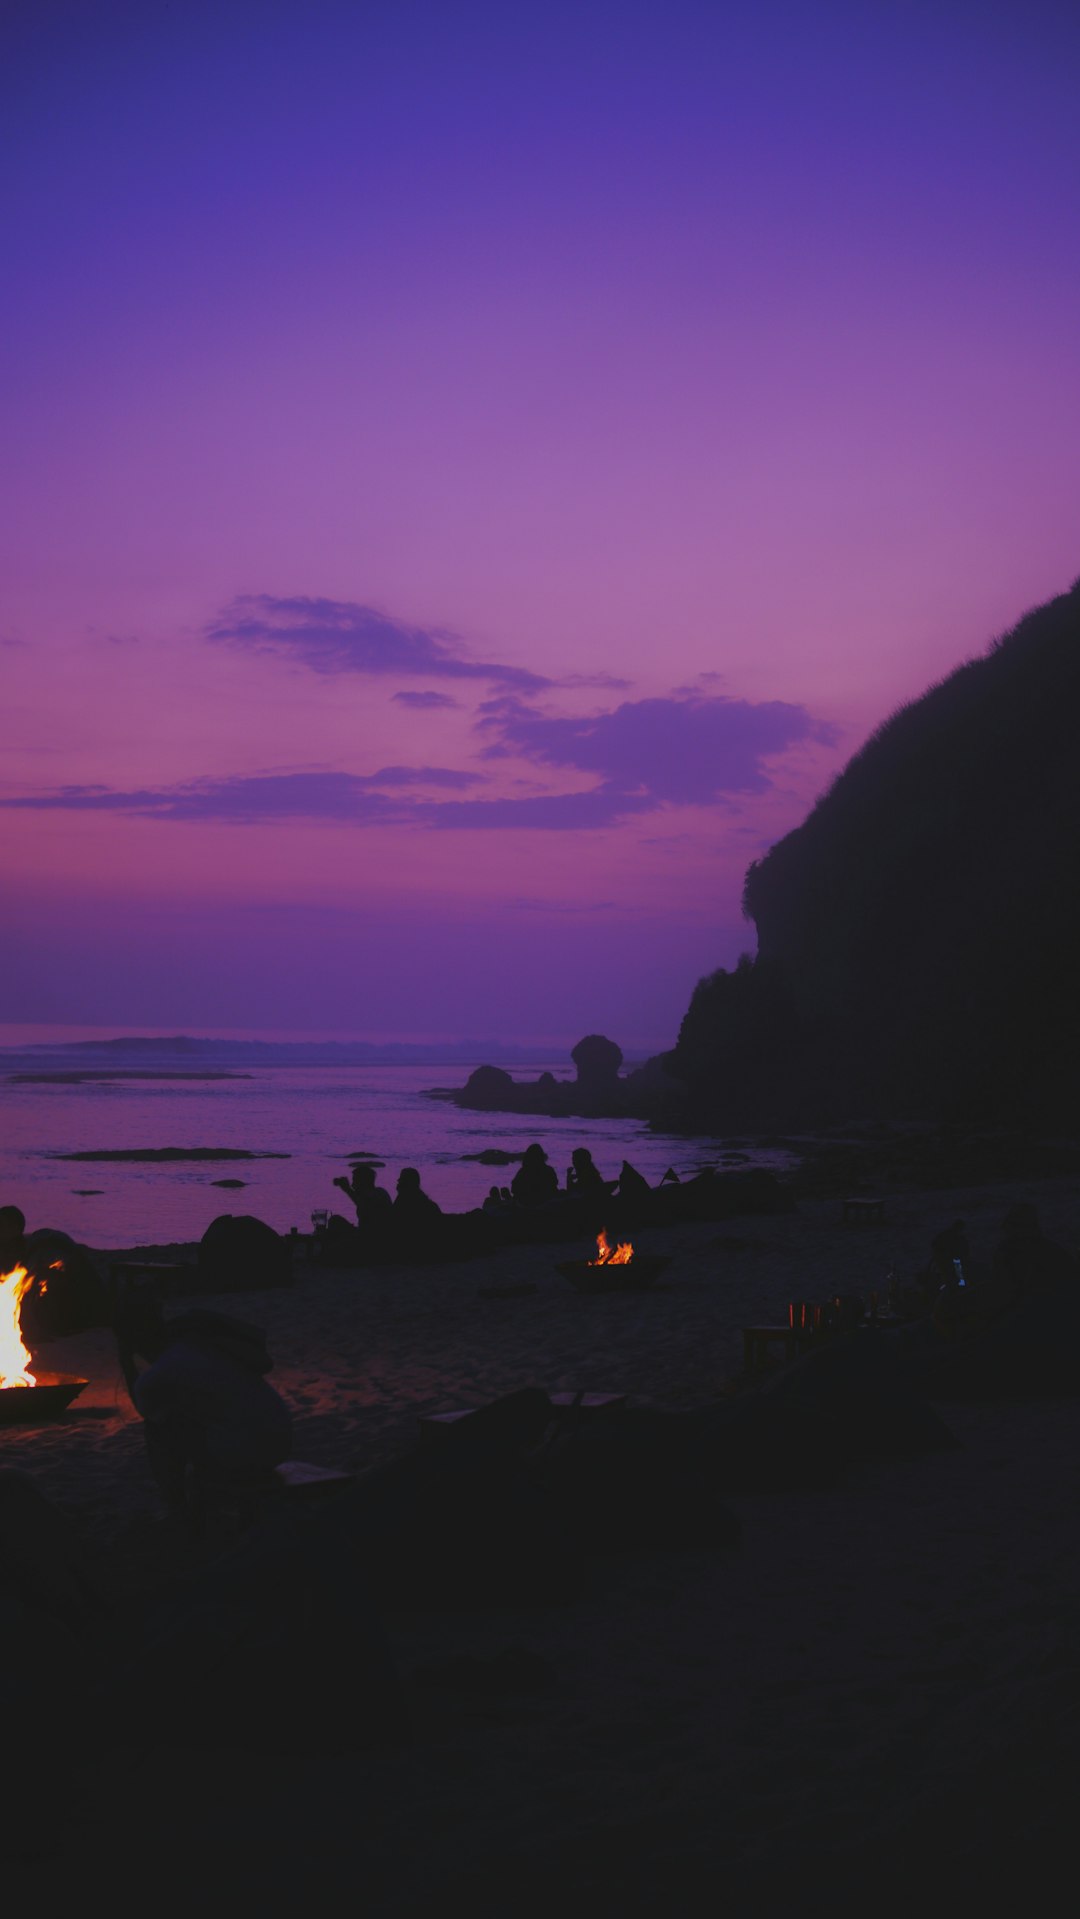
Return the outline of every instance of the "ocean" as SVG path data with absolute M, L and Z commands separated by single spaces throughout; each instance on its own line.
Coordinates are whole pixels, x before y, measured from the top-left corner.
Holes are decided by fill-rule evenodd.
M 586 1145 L 604 1176 L 614 1178 L 625 1157 L 653 1184 L 672 1165 L 681 1176 L 720 1161 L 722 1142 L 652 1134 L 641 1120 L 544 1118 L 470 1112 L 430 1095 L 431 1089 L 461 1086 L 480 1059 L 382 1064 L 256 1064 L 225 1051 L 212 1062 L 173 1057 L 155 1078 L 155 1060 L 124 1053 L 102 1065 L 83 1051 L 65 1049 L 47 1054 L 0 1052 L 0 1202 L 21 1206 L 29 1227 L 58 1227 L 90 1246 L 104 1249 L 197 1240 L 220 1213 L 254 1214 L 280 1231 L 311 1232 L 313 1212 L 329 1208 L 352 1218 L 351 1205 L 332 1183 L 354 1155 L 373 1154 L 385 1165 L 378 1178 L 392 1191 L 402 1166 L 418 1167 L 425 1188 L 445 1210 L 464 1211 L 481 1204 L 492 1183 L 507 1185 L 517 1167 L 488 1167 L 467 1157 L 493 1147 L 516 1153 L 538 1138 L 563 1182 L 573 1148 Z M 133 1162 L 70 1159 L 74 1152 L 170 1148 L 227 1148 L 282 1157 L 229 1161 Z M 514 1079 L 533 1080 L 552 1065 L 551 1058 L 512 1064 Z M 746 1149 L 752 1162 L 779 1167 L 790 1162 L 783 1153 Z M 172 1077 L 178 1070 L 220 1072 L 228 1077 Z M 139 1071 L 139 1078 L 93 1076 L 113 1070 Z M 561 1065 L 556 1076 L 572 1078 L 573 1068 Z M 215 1185 L 223 1179 L 243 1181 L 238 1187 Z

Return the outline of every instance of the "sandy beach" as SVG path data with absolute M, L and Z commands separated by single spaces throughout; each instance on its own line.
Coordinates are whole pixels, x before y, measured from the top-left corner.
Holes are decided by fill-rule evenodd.
M 15 1790 L 26 1887 L 47 1867 L 58 1896 L 153 1875 L 185 1896 L 242 1897 L 273 1911 L 354 1897 L 369 1912 L 406 1914 L 467 1901 L 472 1912 L 818 1911 L 819 1906 L 941 1910 L 1008 1885 L 1034 1910 L 1053 1910 L 1054 1870 L 1067 1855 L 1072 1787 L 1080 1754 L 1080 1542 L 1075 1523 L 1080 1400 L 939 1404 L 959 1447 L 919 1458 L 862 1462 L 820 1487 L 724 1498 L 742 1526 L 738 1543 L 722 1549 L 593 1554 L 582 1594 L 564 1605 L 447 1612 L 417 1604 L 385 1619 L 411 1716 L 410 1737 L 385 1747 L 269 1754 L 238 1747 L 226 1728 L 199 1758 L 157 1747 L 148 1766 L 140 1726 L 74 1721 L 49 1754 L 65 1785 L 30 1812 L 29 1781 Z M 276 1386 L 294 1412 L 296 1457 L 358 1473 L 416 1447 L 422 1416 L 482 1404 L 521 1387 L 628 1394 L 632 1405 L 698 1407 L 731 1392 L 741 1372 L 743 1326 L 785 1317 L 788 1300 L 875 1289 L 891 1266 L 906 1277 L 923 1269 L 933 1233 L 964 1218 L 975 1261 L 988 1260 L 1009 1205 L 1032 1200 L 1047 1234 L 1074 1253 L 1080 1243 L 1077 1181 L 1053 1177 L 942 1191 L 889 1190 L 881 1225 L 845 1224 L 837 1197 L 803 1198 L 793 1214 L 642 1231 L 639 1250 L 669 1256 L 662 1284 L 650 1292 L 581 1296 L 554 1269 L 582 1247 L 530 1247 L 462 1265 L 342 1273 L 301 1262 L 292 1288 L 206 1299 L 265 1328 Z M 183 1551 L 165 1527 L 109 1332 L 51 1342 L 42 1363 L 90 1382 L 63 1418 L 0 1430 L 0 1465 L 24 1470 L 69 1519 L 101 1585 L 122 1611 L 182 1571 Z

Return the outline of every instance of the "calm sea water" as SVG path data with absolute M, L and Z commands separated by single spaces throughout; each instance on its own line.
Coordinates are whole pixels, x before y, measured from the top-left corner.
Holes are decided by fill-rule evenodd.
M 0 1202 L 20 1205 L 31 1228 L 48 1224 L 100 1248 L 196 1240 L 219 1213 L 253 1213 L 281 1231 L 310 1231 L 312 1210 L 330 1208 L 352 1216 L 348 1202 L 331 1184 L 353 1153 L 372 1152 L 386 1163 L 379 1180 L 392 1190 L 402 1165 L 419 1167 L 425 1187 L 446 1210 L 463 1211 L 481 1203 L 492 1183 L 507 1184 L 516 1168 L 488 1168 L 463 1157 L 494 1146 L 517 1152 L 539 1138 L 563 1181 L 573 1147 L 587 1144 L 603 1174 L 614 1178 L 625 1156 L 654 1184 L 670 1164 L 682 1175 L 719 1160 L 719 1142 L 653 1135 L 640 1121 L 543 1119 L 467 1112 L 425 1095 L 431 1087 L 461 1085 L 472 1068 L 454 1066 L 256 1067 L 241 1077 L 217 1080 L 84 1081 L 76 1084 L 18 1084 L 8 1074 L 0 1087 Z M 229 1147 L 290 1157 L 231 1163 L 120 1163 L 67 1161 L 57 1156 L 78 1150 L 171 1147 Z M 514 1079 L 535 1080 L 544 1064 L 514 1068 Z M 755 1163 L 785 1165 L 785 1155 L 755 1152 Z M 213 1185 L 218 1178 L 242 1178 L 243 1188 L 229 1190 Z

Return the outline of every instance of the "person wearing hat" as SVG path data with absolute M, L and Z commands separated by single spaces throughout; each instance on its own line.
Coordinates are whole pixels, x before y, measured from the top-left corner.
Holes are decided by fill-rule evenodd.
M 357 1226 L 364 1234 L 368 1248 L 384 1241 L 391 1227 L 393 1216 L 393 1202 L 388 1191 L 377 1184 L 376 1167 L 369 1163 L 360 1162 L 353 1167 L 351 1177 L 339 1176 L 332 1183 L 344 1192 L 352 1201 L 356 1209 Z

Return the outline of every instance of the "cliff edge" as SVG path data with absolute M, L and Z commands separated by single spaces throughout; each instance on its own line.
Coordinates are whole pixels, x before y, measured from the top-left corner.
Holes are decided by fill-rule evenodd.
M 988 650 L 891 716 L 856 754 L 803 822 L 747 871 L 743 908 L 757 929 L 758 956 L 699 981 L 667 1065 L 684 1083 L 696 1123 L 711 1126 L 811 1126 L 859 1116 L 913 1117 L 1074 1128 L 1080 1051 L 1080 580 L 1069 591 L 1029 614 Z

